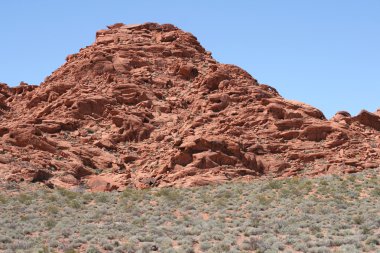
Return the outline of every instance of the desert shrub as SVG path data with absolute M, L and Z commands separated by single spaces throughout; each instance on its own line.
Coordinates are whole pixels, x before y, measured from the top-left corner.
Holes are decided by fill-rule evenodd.
M 0 235 L 0 243 L 4 244 L 8 244 L 12 242 L 12 239 L 8 236 L 4 235 Z
M 33 198 L 34 197 L 30 195 L 25 193 L 21 193 L 20 195 L 19 193 L 18 200 L 20 203 L 29 205 L 32 204 Z
M 373 245 L 380 246 L 380 240 L 378 236 L 372 236 L 368 237 L 365 241 L 365 244 L 369 245 Z
M 173 247 L 173 243 L 171 239 L 167 237 L 159 237 L 161 238 L 157 238 L 157 240 L 156 240 L 162 250 L 166 250 Z
M 5 196 L 1 194 L 0 195 L 0 204 L 6 204 L 8 202 L 8 198 Z
M 270 204 L 273 200 L 274 199 L 269 196 L 262 194 L 258 194 L 256 197 L 256 198 L 261 205 L 266 206 Z
M 87 248 L 86 253 L 101 253 L 101 252 L 96 246 L 92 245 L 91 245 Z
M 134 201 L 138 201 L 145 200 L 148 198 L 146 198 L 148 194 L 147 195 L 147 190 L 141 190 L 129 188 L 127 188 L 127 189 L 123 191 L 121 197 L 127 200 Z
M 244 240 L 241 245 L 241 249 L 243 250 L 254 251 L 258 251 L 259 247 L 259 245 L 260 241 L 256 238 L 255 237 L 251 237 L 251 238 Z
M 51 214 L 55 214 L 59 213 L 60 209 L 55 205 L 49 204 L 48 206 L 47 204 L 46 211 L 47 212 Z
M 45 225 L 48 230 L 49 230 L 56 226 L 57 223 L 56 220 L 52 219 L 54 218 L 50 218 L 46 220 Z
M 332 251 L 328 248 L 323 246 L 324 247 L 314 247 L 310 248 L 305 252 L 316 253 L 329 253 Z
M 193 248 L 191 245 L 182 245 L 178 250 L 179 252 L 188 253 L 195 253 L 194 249 Z
M 67 201 L 69 202 L 67 203 L 69 207 L 70 205 L 70 207 L 75 209 L 79 209 L 81 208 L 81 204 L 80 201 L 76 200 L 70 200 L 71 201 Z
M 211 251 L 217 253 L 230 252 L 231 246 L 229 244 L 222 242 L 218 243 L 216 243 L 211 249 Z
M 64 238 L 68 238 L 72 233 L 73 235 L 73 232 L 71 228 L 65 228 L 61 229 L 61 234 L 62 234 Z
M 269 181 L 266 187 L 269 189 L 275 189 L 273 190 L 281 189 L 283 186 L 283 181 L 281 180 L 277 180 L 273 179 Z
M 113 250 L 113 245 L 109 243 L 106 243 L 102 245 L 102 248 L 107 251 L 109 251 Z
M 206 241 L 200 243 L 200 248 L 202 251 L 206 251 L 210 249 L 212 246 L 212 244 L 210 242 Z
M 380 197 L 380 187 L 377 187 L 375 188 L 370 192 L 371 196 L 376 197 Z
M 305 252 L 307 251 L 308 247 L 306 244 L 307 243 L 301 242 L 296 242 L 293 246 L 294 249 L 298 251 Z
M 155 194 L 155 196 L 162 198 L 165 200 L 172 202 L 176 202 L 177 203 L 181 201 L 182 199 L 182 197 L 180 193 L 177 189 L 171 188 L 160 188 Z
M 77 251 L 76 250 L 72 248 L 67 248 L 69 249 L 66 249 L 62 252 L 67 253 L 77 253 Z
M 61 244 L 56 240 L 52 240 L 49 242 L 49 246 L 52 248 L 56 248 Z
M 79 193 L 72 191 L 62 188 L 58 188 L 58 190 L 57 190 L 60 195 L 70 200 L 76 199 L 79 195 Z
M 12 243 L 8 248 L 14 252 L 21 251 L 25 251 L 33 247 L 33 243 L 29 241 L 24 240 L 17 240 L 13 242 Z
M 95 195 L 95 199 L 97 203 L 108 203 L 110 201 L 110 197 L 109 193 L 105 192 L 106 193 L 100 192 L 102 193 L 98 193 Z
M 354 224 L 360 225 L 360 224 L 364 223 L 365 220 L 363 216 L 361 215 L 357 215 L 353 217 L 353 220 Z

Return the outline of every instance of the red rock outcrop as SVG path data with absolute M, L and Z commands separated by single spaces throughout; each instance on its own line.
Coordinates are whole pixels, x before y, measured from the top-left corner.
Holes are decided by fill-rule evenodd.
M 145 188 L 155 186 L 191 186 L 238 179 L 249 179 L 265 176 L 315 175 L 328 173 L 351 172 L 379 166 L 380 116 L 364 111 L 355 117 L 345 112 L 340 112 L 330 121 L 326 120 L 322 112 L 308 105 L 283 99 L 274 88 L 257 82 L 251 75 L 237 66 L 219 63 L 202 47 L 194 36 L 168 24 L 147 23 L 140 25 L 116 24 L 96 33 L 95 43 L 68 57 L 66 63 L 53 73 L 39 86 L 33 86 L 22 83 L 16 88 L 0 83 L 0 176 L 1 180 L 42 182 L 52 187 L 56 186 L 67 187 L 86 186 L 94 190 L 121 190 L 127 187 Z

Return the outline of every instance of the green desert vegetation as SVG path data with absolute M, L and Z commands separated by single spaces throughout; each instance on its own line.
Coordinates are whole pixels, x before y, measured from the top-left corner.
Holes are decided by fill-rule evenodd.
M 380 192 L 379 169 L 354 174 L 338 176 L 324 176 L 316 178 L 295 178 L 275 180 L 261 180 L 245 183 L 231 183 L 183 189 L 170 188 L 141 190 L 129 189 L 123 192 L 90 193 L 79 189 L 75 191 L 60 189 L 37 189 L 32 191 L 26 187 L 3 183 L 0 195 L 0 252 L 9 252 L 130 252 L 293 252 L 380 252 Z

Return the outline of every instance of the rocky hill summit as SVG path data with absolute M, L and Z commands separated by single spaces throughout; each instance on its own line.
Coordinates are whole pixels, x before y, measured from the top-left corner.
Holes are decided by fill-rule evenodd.
M 39 87 L 22 83 L 17 87 L 9 87 L 0 83 L 0 180 L 20 182 L 42 182 L 51 187 L 73 188 L 80 186 L 96 191 L 122 190 L 127 187 L 141 188 L 171 186 L 183 187 L 235 180 L 247 180 L 260 177 L 287 177 L 297 175 L 310 176 L 329 173 L 349 173 L 380 166 L 380 112 L 372 113 L 365 111 L 354 117 L 345 112 L 339 112 L 330 120 L 326 120 L 322 112 L 306 104 L 283 99 L 274 88 L 257 82 L 250 74 L 237 66 L 219 63 L 201 46 L 196 37 L 169 24 L 146 23 L 139 25 L 116 24 L 96 33 L 96 40 L 93 44 L 66 58 L 66 63 L 54 72 Z

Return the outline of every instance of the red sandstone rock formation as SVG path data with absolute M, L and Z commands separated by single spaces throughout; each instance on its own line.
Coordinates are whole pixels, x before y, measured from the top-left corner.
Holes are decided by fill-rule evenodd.
M 0 83 L 0 180 L 42 182 L 50 186 L 74 187 L 84 185 L 94 190 L 121 190 L 127 187 L 142 188 L 156 186 L 191 186 L 238 179 L 249 179 L 265 176 L 290 176 L 299 174 L 308 175 L 357 171 L 378 166 L 380 162 L 380 115 L 362 111 L 356 118 L 345 112 L 340 112 L 329 122 L 318 109 L 302 103 L 284 100 L 273 87 L 258 83 L 250 74 L 236 66 L 218 63 L 199 43 L 194 36 L 171 25 L 148 24 L 130 25 L 116 24 L 96 33 L 95 43 L 66 58 L 67 62 L 46 79 L 40 86 L 31 86 L 24 83 L 12 88 Z

